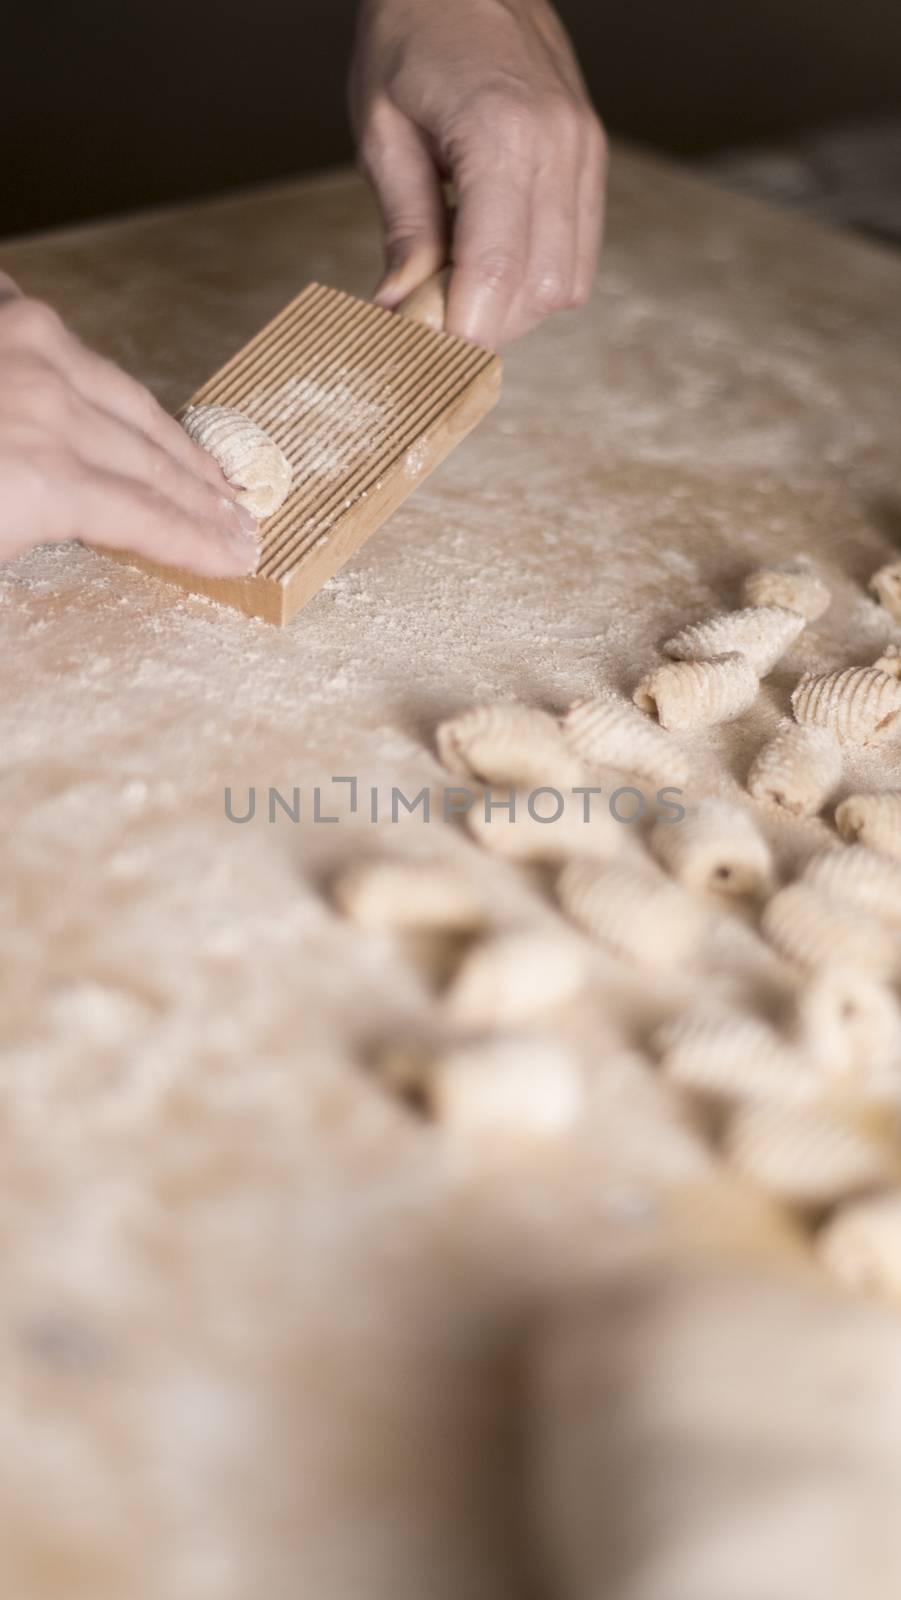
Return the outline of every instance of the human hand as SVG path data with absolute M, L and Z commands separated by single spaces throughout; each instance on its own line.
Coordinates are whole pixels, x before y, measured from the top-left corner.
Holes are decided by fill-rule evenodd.
M 547 0 L 370 0 L 362 0 L 350 84 L 350 106 L 361 166 L 375 188 L 385 227 L 387 270 L 376 294 L 377 303 L 393 308 L 450 257 L 453 263 L 448 292 L 447 330 L 492 348 L 520 336 L 555 311 L 584 304 L 593 282 L 601 236 L 607 146 L 563 26 Z M 441 187 L 446 179 L 454 183 L 456 211 L 451 224 Z
M 109 361 L 84 346 L 47 305 L 21 295 L 12 280 L 0 272 L 0 555 L 2 561 L 36 544 L 76 539 L 133 551 L 149 559 L 206 575 L 229 576 L 249 573 L 256 565 L 255 519 L 235 502 L 235 493 L 211 457 L 191 441 L 142 386 Z

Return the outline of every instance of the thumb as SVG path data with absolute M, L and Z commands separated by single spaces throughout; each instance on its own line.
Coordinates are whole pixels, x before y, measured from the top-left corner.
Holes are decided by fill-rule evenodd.
M 384 228 L 386 269 L 374 297 L 377 304 L 392 309 L 446 263 L 448 224 L 441 180 L 425 139 L 417 127 L 393 107 L 382 105 L 363 134 L 360 150 L 361 165 L 376 194 Z

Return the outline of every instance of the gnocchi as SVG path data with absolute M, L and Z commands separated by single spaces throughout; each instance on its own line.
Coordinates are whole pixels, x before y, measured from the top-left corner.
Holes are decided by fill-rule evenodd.
M 499 1028 L 525 1020 L 574 996 L 585 980 L 585 957 L 573 936 L 529 932 L 495 936 L 476 943 L 464 956 L 444 996 L 443 1009 L 449 1022 L 462 1028 Z
M 805 970 L 841 963 L 885 976 L 893 974 L 899 965 L 899 937 L 889 928 L 872 917 L 831 900 L 815 885 L 797 881 L 778 891 L 768 902 L 764 910 L 761 926 L 763 934 L 776 950 L 790 962 Z
M 758 692 L 758 677 L 746 656 L 736 651 L 703 660 L 674 661 L 653 670 L 638 684 L 633 697 L 640 709 L 657 717 L 661 726 L 676 731 L 691 732 L 735 718 L 752 704 Z
M 337 908 L 352 921 L 365 928 L 398 931 L 419 929 L 470 930 L 479 926 L 485 918 L 483 904 L 465 876 L 449 864 L 427 861 L 392 859 L 376 859 L 354 863 L 339 874 L 333 886 L 333 899 Z
M 618 862 L 602 865 L 587 861 L 572 861 L 563 869 L 556 889 L 563 911 L 578 925 L 619 956 L 642 965 L 672 967 L 694 954 L 702 933 L 703 919 L 695 903 L 662 875 L 648 867 Z
M 685 817 L 679 822 L 658 821 L 650 833 L 650 845 L 659 862 L 688 889 L 701 892 L 711 890 L 730 895 L 758 894 L 768 886 L 772 870 L 771 851 L 744 808 L 713 798 L 706 798 L 687 809 Z
M 897 735 L 901 730 L 901 681 L 889 674 L 872 667 L 853 667 L 825 674 L 805 673 L 792 693 L 792 706 L 795 718 L 802 725 L 828 728 L 842 742 L 869 744 Z
M 901 859 L 901 790 L 891 790 L 850 795 L 838 805 L 835 814 L 836 826 L 841 837 L 850 842 L 859 842 L 896 859 Z
M 753 798 L 780 808 L 795 816 L 809 816 L 818 813 L 840 781 L 842 770 L 842 754 L 837 740 L 829 728 L 801 726 L 785 718 L 772 739 L 761 748 L 753 762 L 748 775 L 747 788 Z
M 565 740 L 576 755 L 590 765 L 619 768 L 656 782 L 683 788 L 690 778 L 687 756 L 666 732 L 651 722 L 632 705 L 610 692 L 575 702 L 564 716 L 562 727 Z
M 799 558 L 780 565 L 763 567 L 747 575 L 743 583 L 742 598 L 747 606 L 778 606 L 797 613 L 808 622 L 816 621 L 827 609 L 831 600 L 830 590 L 809 561 Z
M 816 1087 L 816 1078 L 807 1071 L 800 1056 L 772 1027 L 750 1015 L 729 1012 L 721 1015 L 690 1012 L 661 1028 L 653 1040 L 665 1076 L 679 1088 L 728 1101 L 775 1100 L 781 1102 L 809 1098 Z
M 780 1201 L 803 1207 L 821 1207 L 887 1183 L 895 1176 L 897 1161 L 888 1128 L 873 1124 L 874 1120 L 822 1105 L 792 1105 L 769 1102 L 738 1106 L 728 1121 L 722 1148 L 728 1161 L 743 1176 Z
M 548 713 L 514 702 L 498 702 L 472 709 L 442 723 L 437 730 L 436 741 L 439 758 L 449 770 L 469 775 L 487 784 L 566 787 L 580 784 L 584 767 L 567 745 L 556 721 Z
M 707 659 L 733 652 L 740 652 L 751 664 L 758 677 L 766 675 L 799 635 L 805 626 L 805 617 L 777 605 L 749 606 L 737 611 L 722 613 L 683 628 L 663 644 L 664 653 L 678 659 L 694 660 Z
M 568 796 L 560 817 L 555 817 L 556 803 L 549 805 L 543 821 L 538 797 L 519 791 L 512 794 L 512 815 L 509 806 L 511 793 L 486 791 L 486 800 L 497 804 L 474 804 L 466 814 L 466 826 L 476 841 L 498 855 L 513 861 L 562 861 L 580 855 L 609 860 L 618 851 L 623 830 L 610 813 L 609 806 L 602 805 L 595 796 L 586 821 L 583 796 Z

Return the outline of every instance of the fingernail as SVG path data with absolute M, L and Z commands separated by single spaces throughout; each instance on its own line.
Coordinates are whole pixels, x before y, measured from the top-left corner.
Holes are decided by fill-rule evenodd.
M 235 501 L 234 506 L 238 519 L 244 528 L 256 538 L 259 533 L 259 521 L 249 509 L 239 501 Z
M 242 575 L 249 575 L 255 572 L 259 561 L 260 551 L 259 546 L 256 540 L 246 535 L 228 530 L 228 545 L 238 564 L 236 571 Z
M 375 304 L 387 309 L 392 309 L 403 297 L 403 286 L 397 280 L 397 274 L 392 272 L 383 279 L 377 288 L 373 296 L 373 300 Z

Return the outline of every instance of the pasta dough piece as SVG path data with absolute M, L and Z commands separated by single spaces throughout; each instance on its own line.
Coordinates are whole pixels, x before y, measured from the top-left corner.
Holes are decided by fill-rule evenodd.
M 678 659 L 692 660 L 707 659 L 732 652 L 740 652 L 751 664 L 758 677 L 765 675 L 798 637 L 805 625 L 803 616 L 779 606 L 752 606 L 741 610 L 723 613 L 685 627 L 663 644 L 664 653 Z
M 442 723 L 437 730 L 436 743 L 440 759 L 448 769 L 469 775 L 489 784 L 569 787 L 579 784 L 583 775 L 582 764 L 567 746 L 557 723 L 548 713 L 513 702 L 499 702 L 471 710 Z
M 851 908 L 835 903 L 816 887 L 804 882 L 796 882 L 778 891 L 770 900 L 764 910 L 761 927 L 765 937 L 787 960 L 806 970 L 842 962 L 886 977 L 898 968 L 901 943 L 897 935 L 878 921 Z
M 809 561 L 800 558 L 780 565 L 760 568 L 747 575 L 743 583 L 742 598 L 747 606 L 778 606 L 797 613 L 808 622 L 816 621 L 829 607 L 831 600 L 830 590 Z
M 699 661 L 674 661 L 651 671 L 636 688 L 633 698 L 641 710 L 657 716 L 662 727 L 676 731 L 693 731 L 735 718 L 753 703 L 759 688 L 758 678 L 751 664 L 743 654 L 734 652 Z
M 689 782 L 690 770 L 686 755 L 666 732 L 648 721 L 633 705 L 611 692 L 574 702 L 564 717 L 562 727 L 564 738 L 575 754 L 591 765 L 619 768 L 664 785 L 683 787 Z
M 886 791 L 851 795 L 841 802 L 835 813 L 836 826 L 842 838 L 850 842 L 858 842 L 901 860 L 901 791 Z
M 562 907 L 572 920 L 618 955 L 645 966 L 672 967 L 693 956 L 703 931 L 703 918 L 696 904 L 663 876 L 647 867 L 616 862 L 606 865 L 585 861 L 572 861 L 561 872 L 556 890 Z
M 816 1243 L 817 1253 L 829 1272 L 846 1287 L 857 1292 L 875 1292 L 901 1302 L 901 1193 L 897 1189 L 842 1206 L 819 1232 Z
M 465 954 L 445 994 L 443 1008 L 448 1021 L 461 1028 L 496 1028 L 515 1024 L 572 997 L 584 983 L 586 971 L 585 954 L 573 937 L 556 933 L 527 932 L 493 937 L 476 944 Z
M 711 890 L 731 895 L 757 894 L 768 885 L 772 871 L 771 852 L 745 809 L 715 798 L 708 798 L 687 809 L 682 821 L 670 823 L 658 821 L 650 833 L 650 845 L 658 860 L 688 889 L 701 892 Z
M 747 782 L 748 791 L 758 801 L 771 803 L 796 816 L 815 815 L 841 780 L 842 760 L 840 747 L 833 733 L 827 728 L 801 726 L 785 718 L 772 739 L 760 749 L 751 766 Z
M 723 1149 L 730 1164 L 742 1175 L 779 1200 L 803 1207 L 819 1207 L 885 1184 L 895 1176 L 898 1163 L 887 1128 L 870 1119 L 823 1106 L 777 1105 L 773 1102 L 743 1105 L 736 1109 L 727 1125 Z
M 901 925 L 901 863 L 859 844 L 828 848 L 818 853 L 806 864 L 802 879 L 840 903 L 852 906 L 896 927 Z
M 874 669 L 884 672 L 893 677 L 901 679 L 901 645 L 895 644 L 889 644 L 873 665 Z
M 557 1040 L 532 1035 L 491 1038 L 449 1047 L 431 1062 L 422 1075 L 421 1091 L 427 1106 L 440 1122 L 456 1132 L 472 1137 L 520 1136 L 538 1138 L 558 1136 L 572 1129 L 583 1107 L 584 1089 L 578 1064 L 571 1051 Z
M 283 504 L 291 488 L 292 478 L 291 464 L 279 446 L 262 428 L 238 411 L 216 405 L 189 406 L 181 418 L 182 426 L 191 438 L 214 457 L 229 482 L 242 488 L 236 499 L 260 519 L 270 516 Z
M 517 861 L 559 861 L 582 855 L 608 860 L 619 850 L 624 824 L 617 823 L 606 806 L 596 796 L 590 807 L 588 821 L 584 820 L 583 796 L 567 796 L 562 814 L 554 820 L 538 820 L 529 808 L 528 795 L 521 791 L 514 794 L 514 814 L 512 820 L 509 811 L 499 807 L 486 814 L 485 805 L 475 803 L 466 814 L 466 825 L 475 840 L 500 856 Z M 506 804 L 510 792 L 501 792 L 495 798 L 489 790 L 486 795 Z M 556 808 L 550 796 L 546 816 L 552 817 Z M 540 804 L 536 801 L 532 810 L 540 812 Z
M 901 621 L 901 560 L 880 567 L 871 577 L 869 586 L 871 591 L 891 615 Z
M 679 1088 L 731 1101 L 775 1100 L 780 1102 L 810 1099 L 818 1084 L 815 1075 L 807 1071 L 799 1054 L 775 1030 L 753 1016 L 735 1013 L 722 1015 L 688 1012 L 659 1030 L 653 1041 L 664 1075 Z
M 796 1025 L 800 1048 L 815 1070 L 827 1081 L 832 1079 L 865 1099 L 898 1098 L 901 1093 L 901 1010 L 891 990 L 867 974 L 845 964 L 822 967 L 807 978 L 798 995 Z
M 484 921 L 484 907 L 465 877 L 447 863 L 384 859 L 356 863 L 341 873 L 334 884 L 333 899 L 338 909 L 361 927 L 399 931 L 417 929 L 470 930 Z
M 901 734 L 901 681 L 872 667 L 853 667 L 825 674 L 805 673 L 792 693 L 792 707 L 796 720 L 803 725 L 829 728 L 841 742 L 871 744 Z

